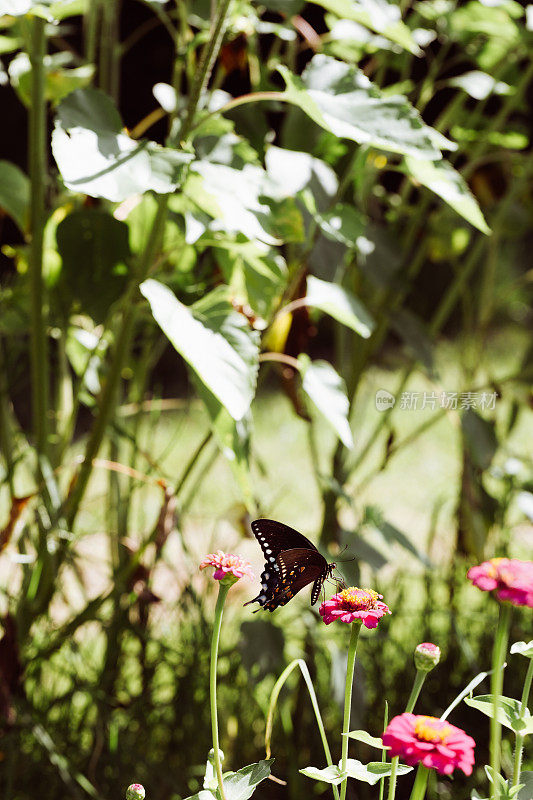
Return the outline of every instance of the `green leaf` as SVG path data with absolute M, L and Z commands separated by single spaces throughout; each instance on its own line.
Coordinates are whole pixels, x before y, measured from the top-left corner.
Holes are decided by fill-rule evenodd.
M 370 524 L 380 533 L 388 544 L 395 542 L 413 555 L 427 567 L 433 566 L 427 556 L 415 546 L 405 534 L 393 525 L 383 519 L 380 509 L 372 506 L 367 506 L 365 510 L 365 524 Z
M 490 94 L 505 95 L 513 93 L 516 90 L 508 84 L 495 80 L 490 74 L 477 70 L 473 70 L 453 78 L 448 81 L 449 85 L 461 88 L 474 99 L 483 100 L 490 96 Z
M 462 415 L 461 422 L 463 433 L 467 447 L 473 462 L 479 469 L 484 470 L 490 466 L 496 452 L 498 445 L 498 441 L 496 436 L 494 423 L 483 418 L 475 411 L 469 407 Z
M 352 206 L 341 204 L 337 204 L 334 208 L 323 214 L 318 213 L 314 216 L 320 225 L 322 232 L 327 238 L 341 243 L 351 248 L 356 248 L 359 237 L 363 236 L 365 231 L 365 225 L 362 217 L 356 209 Z
M 510 651 L 511 654 L 520 654 L 524 656 L 529 658 L 533 658 L 533 639 L 529 642 L 517 642 L 512 645 Z
M 368 745 L 374 747 L 381 749 L 388 749 L 383 744 L 381 738 L 372 736 L 367 732 L 363 730 L 357 730 L 349 732 L 347 735 L 349 739 L 350 738 Z
M 51 55 L 46 55 L 43 60 L 45 72 L 45 98 L 56 105 L 73 90 L 87 86 L 91 82 L 94 72 L 94 65 L 84 65 L 74 68 L 66 68 L 65 63 L 65 54 L 70 61 L 70 55 L 63 53 L 58 53 Z M 12 86 L 16 91 L 20 99 L 28 108 L 31 104 L 31 65 L 29 56 L 22 51 L 13 58 L 9 66 L 8 70 Z
M 6 161 L 0 161 L 0 206 L 7 214 L 13 218 L 22 232 L 27 231 L 29 222 L 29 210 L 31 186 L 29 178 L 13 163 Z
M 154 318 L 175 348 L 235 420 L 241 420 L 248 411 L 255 392 L 258 368 L 259 334 L 251 329 L 243 316 L 234 311 L 228 301 L 218 294 L 216 299 L 208 297 L 195 306 L 194 313 L 179 301 L 167 287 L 155 280 L 149 279 L 140 285 L 141 294 L 149 301 Z
M 517 501 L 518 506 L 523 513 L 527 516 L 529 520 L 533 522 L 533 492 L 523 491 L 518 494 Z
M 317 208 L 328 207 L 338 188 L 338 179 L 333 169 L 323 161 L 312 156 L 308 153 L 270 146 L 265 152 L 265 163 L 268 179 L 269 195 L 277 199 L 291 198 L 307 189 L 312 194 Z
M 413 179 L 431 190 L 447 203 L 461 216 L 482 232 L 489 235 L 491 231 L 486 222 L 474 196 L 470 191 L 466 183 L 460 174 L 449 162 L 443 161 L 437 162 L 415 158 L 407 156 L 405 160 L 406 169 Z
M 307 276 L 307 289 L 305 298 L 306 304 L 322 311 L 353 330 L 364 338 L 369 338 L 375 326 L 373 318 L 358 299 L 351 292 L 339 285 L 331 282 L 321 280 L 313 276 Z
M 405 308 L 401 308 L 391 316 L 391 327 L 395 332 L 403 341 L 413 354 L 425 367 L 429 373 L 433 373 L 434 366 L 433 347 L 431 339 L 426 327 L 422 320 L 409 310 Z
M 303 353 L 298 360 L 301 365 L 302 383 L 302 388 L 312 402 L 323 415 L 344 445 L 350 449 L 354 446 L 353 438 L 348 419 L 349 405 L 344 381 L 327 361 L 311 361 Z
M 390 3 L 385 0 L 312 0 L 318 5 L 335 14 L 342 19 L 351 20 L 364 26 L 397 44 L 415 55 L 421 56 L 422 52 L 415 42 L 409 29 L 401 20 L 401 13 L 397 3 Z
M 332 765 L 322 769 L 310 766 L 300 770 L 301 773 L 314 780 L 321 781 L 334 785 L 337 785 L 341 783 L 343 779 L 343 775 L 337 766 Z
M 163 147 L 147 140 L 135 141 L 122 131 L 120 118 L 111 100 L 102 91 L 91 89 L 79 89 L 70 94 L 59 106 L 55 129 L 52 136 L 52 150 L 65 185 L 72 190 L 118 202 L 132 195 L 151 190 L 157 193 L 169 193 L 176 189 L 182 178 L 184 166 L 193 159 L 192 154 Z
M 382 778 L 391 774 L 391 764 L 382 762 L 371 762 L 367 764 L 363 764 L 359 760 L 348 758 L 346 766 L 348 776 L 360 781 L 373 785 L 379 782 Z M 398 763 L 397 770 L 397 775 L 405 774 L 413 770 L 413 768 Z
M 425 124 L 404 96 L 386 96 L 357 68 L 327 56 L 319 54 L 312 59 L 301 78 L 293 74 L 283 65 L 278 68 L 286 83 L 286 90 L 279 97 L 298 106 L 319 125 L 340 138 L 347 138 L 362 144 L 423 159 L 437 160 L 441 158 L 440 148 L 455 149 L 455 145 Z
M 247 766 L 234 773 L 226 773 L 223 777 L 226 800 L 248 800 L 253 794 L 257 785 L 266 779 L 270 773 L 270 767 L 275 759 L 270 759 L 254 763 Z
M 193 181 L 187 181 L 184 191 L 201 209 L 213 217 L 214 221 L 210 225 L 211 230 L 218 230 L 234 234 L 242 233 L 250 240 L 258 239 L 269 244 L 280 244 L 280 240 L 274 234 L 270 217 L 270 208 L 262 199 L 268 192 L 266 185 L 266 173 L 262 168 L 251 164 L 245 164 L 242 169 L 235 169 L 229 166 L 205 161 L 195 161 L 190 171 L 201 177 L 201 190 L 207 198 L 198 191 L 198 184 Z
M 82 310 L 100 322 L 104 320 L 111 304 L 119 298 L 124 290 L 128 277 L 127 270 L 124 266 L 130 254 L 128 238 L 128 226 L 103 210 L 95 209 L 85 209 L 68 214 L 59 224 L 56 230 L 57 247 L 62 260 L 62 267 L 58 287 L 62 288 L 67 295 L 66 299 L 70 302 L 78 301 Z
M 522 789 L 518 792 L 517 800 L 530 800 L 533 796 L 533 771 L 521 771 L 519 778 L 519 783 L 523 785 Z
M 533 732 L 533 718 L 527 708 L 523 716 L 521 713 L 521 702 L 512 698 L 501 696 L 498 711 L 498 719 L 501 724 L 517 733 L 523 736 Z M 470 706 L 480 711 L 490 718 L 493 718 L 493 695 L 483 695 L 472 698 L 465 698 L 465 703 Z

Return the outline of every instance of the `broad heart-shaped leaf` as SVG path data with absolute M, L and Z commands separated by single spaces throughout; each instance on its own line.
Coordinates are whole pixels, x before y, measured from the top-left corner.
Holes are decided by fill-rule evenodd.
M 246 416 L 255 393 L 258 367 L 259 343 L 259 334 L 250 328 L 245 318 L 233 310 L 229 302 L 218 292 L 214 303 L 209 295 L 196 305 L 194 314 L 188 306 L 184 306 L 166 286 L 150 278 L 140 285 L 141 292 L 150 304 L 153 316 L 169 340 L 206 386 L 227 410 L 233 419 L 239 420 Z
M 369 338 L 375 326 L 373 318 L 358 299 L 350 292 L 339 285 L 331 282 L 321 280 L 310 275 L 307 279 L 307 289 L 305 298 L 306 304 L 322 311 L 353 330 L 364 338 Z
M 120 118 L 110 98 L 98 89 L 78 89 L 70 94 L 58 107 L 58 116 L 52 138 L 52 150 L 65 185 L 72 190 L 118 202 L 132 195 L 151 190 L 157 193 L 169 193 L 175 190 L 182 178 L 184 166 L 192 160 L 192 154 L 163 147 L 147 140 L 135 141 L 122 131 Z
M 498 719 L 502 725 L 524 736 L 533 732 L 533 718 L 527 708 L 523 716 L 521 713 L 521 702 L 512 698 L 501 696 L 498 711 Z M 480 711 L 490 718 L 493 717 L 493 695 L 483 695 L 472 698 L 465 698 L 465 703 L 470 706 Z
M 531 659 L 533 656 L 533 639 L 529 642 L 517 642 L 512 645 L 510 651 L 511 654 L 520 654 Z
M 461 216 L 482 232 L 489 235 L 491 231 L 486 222 L 474 196 L 470 191 L 466 183 L 458 171 L 447 161 L 434 162 L 406 156 L 405 161 L 406 169 L 413 179 L 431 190 L 447 203 Z
M 253 794 L 257 785 L 263 781 L 269 776 L 271 765 L 275 759 L 270 759 L 251 764 L 241 769 L 236 772 L 224 774 L 223 778 L 226 800 L 248 800 Z
M 97 209 L 81 209 L 66 216 L 59 224 L 56 231 L 56 236 L 58 251 L 62 259 L 62 267 L 57 288 L 63 289 L 64 299 L 68 305 L 75 301 L 97 322 L 103 322 L 112 303 L 117 300 L 123 291 L 128 277 L 128 273 L 125 264 L 130 254 L 128 238 L 128 226 L 103 210 Z
M 241 170 L 224 165 L 203 161 L 195 161 L 190 170 L 202 177 L 202 191 L 208 198 L 203 198 L 196 188 L 193 181 L 186 183 L 185 193 L 204 211 L 214 218 L 209 228 L 230 233 L 242 233 L 250 240 L 258 239 L 269 244 L 281 244 L 274 233 L 270 218 L 270 207 L 260 199 L 266 192 L 266 173 L 262 168 L 251 164 L 245 164 Z
M 363 730 L 355 730 L 348 733 L 347 737 L 366 744 L 370 746 L 375 747 L 381 749 L 388 749 L 383 744 L 381 738 L 371 736 L 369 733 Z
M 358 68 L 324 55 L 319 54 L 313 57 L 300 79 L 283 65 L 278 68 L 286 83 L 286 89 L 279 97 L 298 106 L 319 125 L 337 136 L 382 149 L 422 159 L 437 160 L 441 158 L 440 148 L 455 149 L 455 145 L 423 122 L 418 113 L 404 96 L 382 94 Z
M 398 4 L 390 3 L 386 0 L 312 0 L 317 4 L 341 18 L 351 20 L 364 26 L 397 44 L 415 55 L 423 55 L 421 51 L 414 40 L 410 30 L 401 20 L 401 14 Z
M 298 360 L 301 366 L 302 388 L 312 402 L 325 418 L 345 446 L 350 449 L 354 446 L 353 438 L 348 419 L 349 405 L 344 381 L 328 362 L 319 360 L 311 362 L 305 354 L 301 354 Z
M 348 758 L 347 760 L 346 769 L 348 776 L 366 783 L 373 785 L 380 781 L 382 778 L 391 775 L 391 763 L 377 762 L 371 762 L 367 764 L 363 764 L 359 760 Z M 410 772 L 414 768 L 398 763 L 396 775 L 401 775 Z
M 300 770 L 301 773 L 314 780 L 321 781 L 334 785 L 340 784 L 343 780 L 344 776 L 339 767 L 332 765 L 322 769 L 310 766 Z
M 14 219 L 21 231 L 26 231 L 28 226 L 29 219 L 30 185 L 30 180 L 17 166 L 7 161 L 0 161 L 0 207 L 10 216 Z

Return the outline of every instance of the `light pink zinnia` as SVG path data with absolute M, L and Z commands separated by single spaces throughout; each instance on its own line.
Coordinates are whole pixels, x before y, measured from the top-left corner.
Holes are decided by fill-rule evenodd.
M 452 773 L 454 769 L 459 768 L 467 775 L 471 775 L 474 762 L 474 753 L 475 741 L 461 729 L 435 717 L 405 713 L 395 717 L 391 720 L 382 736 L 383 744 L 390 748 L 389 754 L 391 757 L 398 756 L 411 766 L 421 763 L 426 767 L 448 775 Z
M 226 554 L 219 549 L 216 553 L 206 555 L 201 562 L 199 569 L 202 570 L 210 566 L 216 568 L 213 577 L 217 580 L 222 580 L 232 575 L 236 580 L 243 577 L 253 580 L 255 576 L 250 563 L 246 560 L 237 555 L 231 554 Z
M 391 611 L 387 605 L 381 601 L 382 596 L 372 590 L 353 587 L 345 589 L 328 600 L 322 603 L 319 611 L 326 625 L 338 620 L 349 624 L 359 619 L 368 629 L 377 627 L 379 619 Z
M 533 608 L 533 562 L 504 558 L 494 558 L 470 569 L 466 575 L 479 589 L 486 591 L 495 591 L 497 598 L 503 601 L 508 601 L 517 606 L 528 606 Z

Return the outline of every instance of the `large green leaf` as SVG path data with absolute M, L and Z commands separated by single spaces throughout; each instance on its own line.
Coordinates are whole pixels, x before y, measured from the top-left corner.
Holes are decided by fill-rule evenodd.
M 373 318 L 358 299 L 351 292 L 339 285 L 331 282 L 321 280 L 310 275 L 307 279 L 307 290 L 305 298 L 306 304 L 322 311 L 353 330 L 364 338 L 369 338 L 375 326 Z
M 192 154 L 159 146 L 155 142 L 134 140 L 122 131 L 120 118 L 110 98 L 100 91 L 92 89 L 78 89 L 70 94 L 59 106 L 55 129 L 52 136 L 52 150 L 65 185 L 72 190 L 118 202 L 132 195 L 151 190 L 157 193 L 168 193 L 175 190 L 182 178 L 184 165 L 192 160 Z
M 30 180 L 17 166 L 7 161 L 0 161 L 0 206 L 7 214 L 11 216 L 23 232 L 27 230 L 29 221 L 30 185 Z
M 226 773 L 223 778 L 226 800 L 248 800 L 253 794 L 257 785 L 266 779 L 270 773 L 270 767 L 274 760 L 273 758 L 248 765 L 236 772 L 230 773 Z
M 381 762 L 371 762 L 367 764 L 363 764 L 359 760 L 348 758 L 346 766 L 348 776 L 360 781 L 373 785 L 377 783 L 384 777 L 390 776 L 392 767 L 391 763 Z M 396 775 L 401 775 L 410 772 L 414 768 L 401 764 L 397 764 Z
M 278 199 L 294 197 L 298 193 L 308 189 L 312 195 L 316 206 L 319 209 L 329 206 L 338 188 L 338 180 L 334 170 L 323 161 L 312 156 L 308 153 L 271 146 L 265 152 L 265 164 L 269 182 L 269 195 Z
M 367 731 L 363 730 L 354 730 L 345 735 L 350 738 L 376 748 L 383 749 L 387 749 L 383 744 L 381 738 L 375 737 L 370 735 Z
M 403 95 L 384 95 L 358 68 L 319 53 L 313 58 L 300 78 L 283 65 L 278 68 L 286 83 L 286 89 L 279 98 L 297 105 L 319 125 L 339 137 L 421 159 L 437 160 L 441 158 L 440 148 L 455 149 L 455 145 L 423 122 L 418 113 Z
M 226 298 L 219 294 L 214 303 L 209 297 L 195 307 L 194 313 L 177 299 L 170 289 L 157 281 L 150 279 L 141 284 L 140 289 L 150 304 L 153 316 L 169 340 L 206 386 L 227 410 L 233 419 L 239 420 L 246 416 L 255 393 L 258 367 L 259 343 L 259 334 L 251 329 L 243 316 L 234 311 Z
M 401 13 L 398 3 L 390 3 L 385 0 L 312 0 L 318 5 L 335 14 L 342 19 L 352 20 L 364 26 L 406 49 L 416 55 L 422 55 L 422 52 L 415 42 L 409 29 L 401 20 Z
M 522 715 L 521 705 L 521 701 L 511 698 L 501 696 L 498 711 L 498 719 L 501 724 L 517 733 L 523 736 L 533 733 L 533 718 L 527 708 Z M 483 695 L 472 698 L 465 698 L 465 703 L 470 706 L 480 711 L 488 717 L 493 718 L 493 695 Z
M 361 215 L 353 206 L 339 203 L 332 209 L 324 213 L 316 213 L 315 218 L 320 225 L 322 232 L 327 238 L 345 245 L 350 248 L 357 248 L 359 239 L 364 235 L 365 229 L 365 223 Z
M 343 780 L 344 776 L 339 767 L 332 765 L 322 769 L 310 766 L 302 769 L 299 771 L 306 776 L 314 780 L 321 781 L 331 784 L 336 785 L 340 784 Z
M 45 93 L 46 99 L 56 104 L 76 89 L 87 86 L 91 82 L 94 72 L 94 65 L 84 65 L 73 68 L 68 68 L 67 63 L 71 61 L 71 55 L 62 52 L 51 55 L 46 55 L 43 60 L 45 72 Z M 31 104 L 31 95 L 32 89 L 31 84 L 32 76 L 30 58 L 26 53 L 22 52 L 17 54 L 10 64 L 8 71 L 12 85 L 21 100 L 28 108 Z
M 485 234 L 491 233 L 477 202 L 461 175 L 449 162 L 443 161 L 437 162 L 410 157 L 405 157 L 405 164 L 407 171 L 413 179 L 431 190 L 447 203 L 461 216 Z
M 245 164 L 241 170 L 224 165 L 205 161 L 195 161 L 190 171 L 202 177 L 201 185 L 204 195 L 200 194 L 194 181 L 189 181 L 185 187 L 185 193 L 205 212 L 214 218 L 209 228 L 233 234 L 241 233 L 251 240 L 258 239 L 269 244 L 280 244 L 280 240 L 276 237 L 270 216 L 270 208 L 264 201 L 263 196 L 268 193 L 266 185 L 266 173 L 262 168 L 251 164 Z
M 352 434 L 348 419 L 349 403 L 346 393 L 346 387 L 344 381 L 328 362 L 319 360 L 311 362 L 308 356 L 301 354 L 298 360 L 301 366 L 302 388 L 312 402 L 325 418 L 345 446 L 351 449 L 354 445 Z
M 62 289 L 67 303 L 78 302 L 82 310 L 98 321 L 103 321 L 111 304 L 119 298 L 125 287 L 127 279 L 127 271 L 125 264 L 130 254 L 128 238 L 128 226 L 103 210 L 97 209 L 82 209 L 66 216 L 57 227 L 56 236 L 58 251 L 62 259 L 62 267 L 58 286 Z
M 511 654 L 520 654 L 528 658 L 533 659 L 533 640 L 527 642 L 517 642 L 512 645 L 510 651 Z

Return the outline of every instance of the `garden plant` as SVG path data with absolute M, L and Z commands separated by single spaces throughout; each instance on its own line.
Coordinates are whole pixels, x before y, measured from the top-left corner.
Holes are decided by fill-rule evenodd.
M 508 0 L 91 0 L 0 0 L 0 86 L 5 138 L 0 154 L 0 790 L 8 800 L 114 800 L 234 800 L 330 796 L 335 799 L 533 800 L 532 718 L 528 706 L 532 679 L 533 367 L 530 263 L 533 172 L 528 106 L 533 88 L 533 6 Z M 258 534 L 267 517 L 296 527 L 291 545 Z

